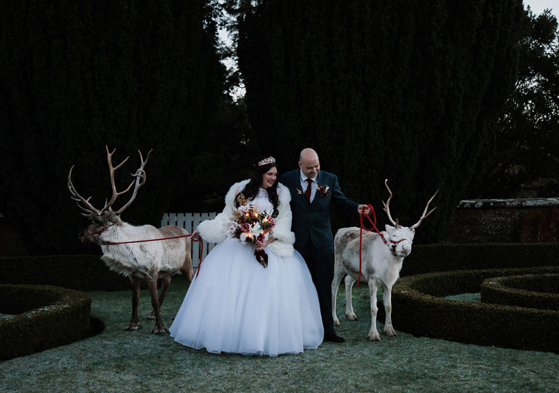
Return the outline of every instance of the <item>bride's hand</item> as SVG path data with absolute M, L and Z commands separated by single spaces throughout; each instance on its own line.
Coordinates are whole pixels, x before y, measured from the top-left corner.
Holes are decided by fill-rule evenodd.
M 275 238 L 268 238 L 268 239 L 264 241 L 259 241 L 258 239 L 255 243 L 255 246 L 256 250 L 264 250 L 262 249 L 276 240 Z

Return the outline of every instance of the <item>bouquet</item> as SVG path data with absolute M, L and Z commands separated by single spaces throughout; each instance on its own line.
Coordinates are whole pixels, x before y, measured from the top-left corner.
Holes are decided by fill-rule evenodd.
M 229 235 L 238 239 L 243 244 L 253 244 L 258 246 L 263 244 L 272 232 L 275 222 L 271 216 L 264 211 L 259 213 L 256 204 L 247 204 L 234 211 L 233 222 L 229 229 Z M 258 262 L 260 262 L 265 269 L 268 263 L 268 257 L 264 250 L 255 250 L 255 256 Z

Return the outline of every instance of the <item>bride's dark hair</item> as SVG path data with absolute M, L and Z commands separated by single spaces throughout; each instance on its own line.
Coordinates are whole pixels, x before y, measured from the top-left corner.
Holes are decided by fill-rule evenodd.
M 276 162 L 268 163 L 259 166 L 258 163 L 267 158 L 263 156 L 257 158 L 255 162 L 254 167 L 250 180 L 241 192 L 247 200 L 253 200 L 257 195 L 262 184 L 262 175 L 268 172 L 271 168 L 275 167 L 277 168 Z M 264 189 L 268 192 L 268 197 L 274 208 L 272 215 L 272 217 L 276 217 L 279 213 L 278 208 L 279 203 L 277 191 L 278 180 L 271 187 Z M 237 196 L 234 206 L 239 207 L 240 203 Z

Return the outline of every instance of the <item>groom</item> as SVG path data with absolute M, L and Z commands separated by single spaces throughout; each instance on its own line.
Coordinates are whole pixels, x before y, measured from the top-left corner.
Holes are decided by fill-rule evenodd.
M 332 312 L 331 283 L 333 278 L 334 248 L 330 219 L 330 206 L 332 202 L 340 209 L 341 213 L 357 217 L 364 211 L 367 215 L 370 211 L 364 203 L 360 205 L 346 198 L 341 189 L 336 175 L 320 170 L 320 165 L 317 153 L 312 148 L 307 148 L 301 151 L 298 165 L 299 169 L 284 174 L 281 179 L 282 183 L 289 188 L 292 198 L 290 204 L 293 215 L 292 230 L 295 234 L 296 239 L 294 247 L 303 256 L 311 273 L 318 294 L 325 334 L 324 339 L 329 341 L 342 342 L 346 341 L 334 331 Z

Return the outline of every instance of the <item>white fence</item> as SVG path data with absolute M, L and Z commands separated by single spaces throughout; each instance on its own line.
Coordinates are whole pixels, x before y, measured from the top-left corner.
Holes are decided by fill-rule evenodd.
M 190 233 L 192 233 L 202 221 L 215 218 L 217 214 L 214 212 L 209 213 L 164 213 L 161 222 L 161 226 L 170 225 L 174 225 L 185 229 Z M 194 267 L 197 268 L 200 262 L 200 242 L 196 242 L 192 241 L 192 262 Z M 203 240 L 203 251 L 202 258 L 204 258 L 215 245 L 215 243 L 209 243 Z

